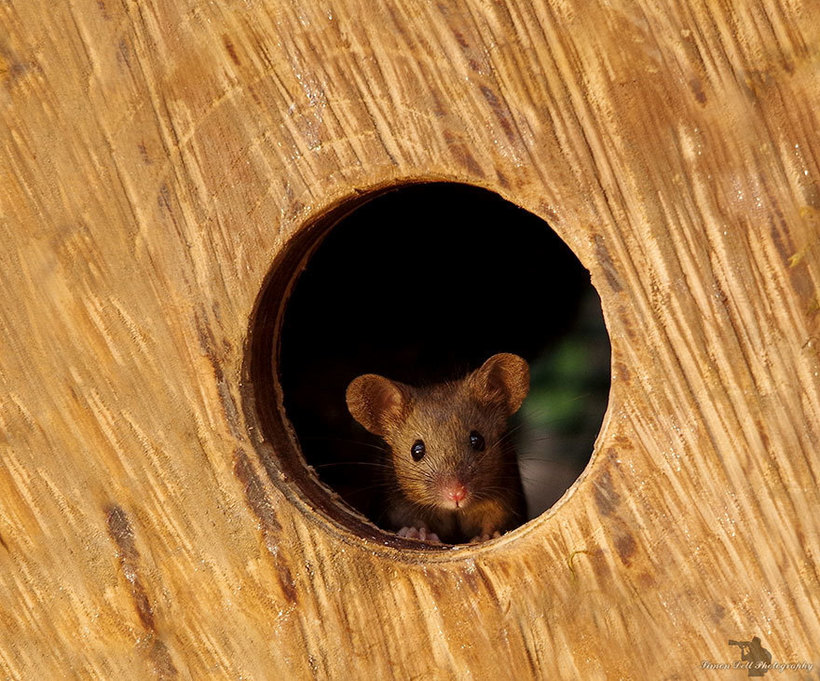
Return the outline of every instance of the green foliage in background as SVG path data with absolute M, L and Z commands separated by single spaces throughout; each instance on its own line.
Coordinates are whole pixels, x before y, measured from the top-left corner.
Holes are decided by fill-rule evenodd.
M 610 346 L 597 295 L 592 289 L 583 302 L 576 323 L 556 344 L 531 363 L 531 390 L 513 424 L 519 449 L 541 459 L 584 462 L 588 460 L 606 408 L 610 384 Z
M 573 339 L 566 339 L 551 353 L 538 359 L 531 368 L 531 386 L 529 395 L 523 406 L 521 417 L 533 428 L 568 433 L 577 432 L 584 424 L 586 409 L 583 398 L 590 388 L 590 371 L 592 364 L 589 348 Z

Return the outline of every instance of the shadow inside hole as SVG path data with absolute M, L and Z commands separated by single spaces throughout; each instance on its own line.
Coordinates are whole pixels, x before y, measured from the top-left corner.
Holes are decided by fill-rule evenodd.
M 306 461 L 347 503 L 387 530 L 384 495 L 388 492 L 378 472 L 390 460 L 382 440 L 366 432 L 348 413 L 344 392 L 352 379 L 364 373 L 376 373 L 414 386 L 460 378 L 497 352 L 513 352 L 527 359 L 531 367 L 531 391 L 522 408 L 511 420 L 531 519 L 550 507 L 576 479 L 588 462 L 603 418 L 609 391 L 609 345 L 598 297 L 578 259 L 545 222 L 488 191 L 463 185 L 438 183 L 406 186 L 374 198 L 336 223 L 310 258 L 288 301 L 279 335 L 278 369 L 286 413 L 297 436 Z

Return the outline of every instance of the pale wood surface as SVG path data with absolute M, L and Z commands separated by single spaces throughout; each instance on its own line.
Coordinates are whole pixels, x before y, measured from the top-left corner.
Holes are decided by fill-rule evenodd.
M 820 360 L 820 166 L 820 6 L 809 1 L 649 3 L 503 0 L 358 2 L 134 0 L 0 0 L 0 383 L 0 676 L 26 679 L 265 678 L 368 678 L 729 678 L 729 672 L 701 673 L 700 660 L 736 660 L 726 640 L 759 635 L 776 660 L 820 662 Z M 268 476 L 250 430 L 240 385 L 249 320 L 265 276 L 289 236 L 358 190 L 409 178 L 453 179 L 485 186 L 549 220 L 589 269 L 602 298 L 614 350 L 611 402 L 592 466 L 556 509 L 485 549 L 442 555 L 404 552 L 364 540 L 313 515 L 293 486 Z

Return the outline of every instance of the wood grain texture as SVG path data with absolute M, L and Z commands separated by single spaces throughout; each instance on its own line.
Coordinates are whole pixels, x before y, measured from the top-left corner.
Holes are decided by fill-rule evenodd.
M 701 672 L 701 660 L 735 660 L 726 639 L 760 636 L 777 661 L 820 661 L 820 356 L 820 6 L 811 0 L 668 3 L 564 0 L 362 1 L 26 0 L 0 0 L 0 386 L 0 669 L 6 678 L 346 678 L 487 678 L 648 679 L 729 678 L 730 672 Z M 432 553 L 406 551 L 361 538 L 315 514 L 292 483 L 277 476 L 243 401 L 242 374 L 251 315 L 270 267 L 298 230 L 363 190 L 412 179 L 453 179 L 486 187 L 549 221 L 586 265 L 601 296 L 614 352 L 611 402 L 591 467 L 556 509 L 483 549 Z

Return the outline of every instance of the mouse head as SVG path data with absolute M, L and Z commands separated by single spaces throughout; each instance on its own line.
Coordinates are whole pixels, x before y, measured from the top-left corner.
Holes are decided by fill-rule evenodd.
M 390 447 L 397 481 L 406 497 L 415 502 L 440 508 L 461 509 L 482 498 L 490 488 L 504 484 L 500 478 L 509 472 L 509 461 L 505 460 L 506 448 L 499 444 L 506 432 L 507 419 L 518 410 L 529 390 L 529 370 L 526 361 L 516 355 L 503 353 L 492 356 L 480 367 L 462 380 L 425 388 L 416 388 L 373 374 L 360 376 L 351 382 L 346 393 L 347 406 L 352 416 L 369 431 L 382 437 Z

